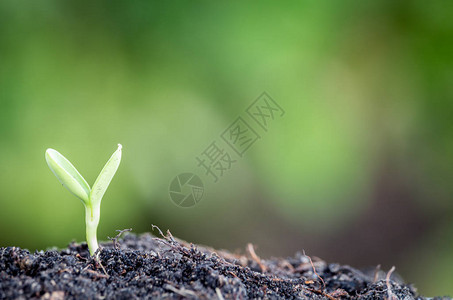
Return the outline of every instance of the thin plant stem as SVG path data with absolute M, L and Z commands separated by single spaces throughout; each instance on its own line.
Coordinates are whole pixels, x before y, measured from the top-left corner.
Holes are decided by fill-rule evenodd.
M 85 206 L 86 218 L 86 236 L 87 242 L 89 249 L 91 255 L 95 255 L 94 254 L 98 248 L 97 235 L 97 227 L 99 223 L 100 217 L 100 205 L 87 205 Z

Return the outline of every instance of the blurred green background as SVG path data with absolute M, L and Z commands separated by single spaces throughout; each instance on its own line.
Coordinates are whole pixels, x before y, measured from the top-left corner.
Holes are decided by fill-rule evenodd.
M 84 209 L 80 202 L 60 185 L 45 163 L 44 154 L 47 147 L 55 148 L 71 160 L 91 185 L 118 143 L 123 144 L 123 159 L 119 170 L 103 200 L 98 238 L 116 235 L 115 230 L 132 227 L 136 233 L 150 231 L 153 223 L 185 240 L 241 252 L 248 242 L 254 243 L 261 257 L 293 255 L 298 249 L 330 261 L 361 267 L 380 265 L 387 271 L 393 264 L 404 279 L 415 284 L 425 296 L 453 294 L 453 67 L 453 6 L 451 1 L 363 1 L 247 2 L 240 3 L 121 1 L 13 1 L 0 1 L 0 246 L 21 246 L 31 250 L 65 246 L 70 240 L 84 241 Z M 216 184 L 197 165 L 195 158 L 231 124 L 265 90 L 287 113 L 272 123 L 268 131 Z M 176 207 L 167 196 L 170 179 L 182 172 L 197 172 L 205 183 L 205 196 L 197 206 L 187 209 Z

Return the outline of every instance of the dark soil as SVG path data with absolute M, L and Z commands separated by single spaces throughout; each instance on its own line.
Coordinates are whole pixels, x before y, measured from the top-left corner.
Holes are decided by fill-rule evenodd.
M 300 253 L 290 258 L 259 259 L 252 246 L 248 245 L 245 256 L 194 245 L 175 239 L 168 233 L 165 238 L 156 238 L 149 234 L 138 235 L 128 234 L 118 241 L 103 244 L 103 249 L 98 253 L 99 260 L 90 257 L 86 244 L 71 243 L 68 248 L 61 250 L 40 251 L 32 254 L 27 251 L 16 247 L 0 248 L 0 299 L 154 299 L 273 299 L 426 299 L 418 295 L 413 287 L 403 283 L 390 274 L 378 271 L 367 274 L 350 267 L 337 264 L 329 264 L 319 259 L 312 259 Z

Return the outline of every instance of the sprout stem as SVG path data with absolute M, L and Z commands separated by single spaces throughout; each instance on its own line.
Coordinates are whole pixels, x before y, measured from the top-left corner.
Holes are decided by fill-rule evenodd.
M 90 204 L 86 205 L 85 204 L 86 220 L 86 236 L 87 242 L 89 249 L 91 255 L 95 255 L 94 254 L 98 248 L 99 247 L 97 241 L 97 227 L 99 223 L 100 217 L 100 205 L 96 205 L 94 206 Z

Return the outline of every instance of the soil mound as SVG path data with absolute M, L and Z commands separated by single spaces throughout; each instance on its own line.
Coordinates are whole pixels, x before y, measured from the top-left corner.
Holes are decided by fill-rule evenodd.
M 327 263 L 320 259 L 310 258 L 301 253 L 289 258 L 260 259 L 256 254 L 252 245 L 248 245 L 246 255 L 239 255 L 187 243 L 174 238 L 168 233 L 164 238 L 157 238 L 149 234 L 136 235 L 128 234 L 123 238 L 102 244 L 102 250 L 98 252 L 98 259 L 90 258 L 87 245 L 73 243 L 63 250 L 38 251 L 32 254 L 27 250 L 14 247 L 0 248 L 0 299 L 163 299 L 293 299 L 426 299 L 418 295 L 413 287 L 402 282 L 390 274 L 379 271 L 367 274 L 348 266 Z

